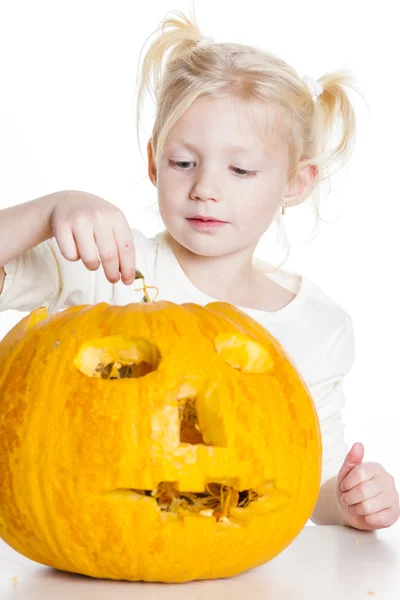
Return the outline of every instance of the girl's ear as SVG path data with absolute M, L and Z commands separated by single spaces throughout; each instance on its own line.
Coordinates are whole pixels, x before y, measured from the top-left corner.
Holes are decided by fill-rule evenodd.
M 318 165 L 308 165 L 301 170 L 288 186 L 285 193 L 286 206 L 290 207 L 298 205 L 305 201 L 312 192 L 315 186 L 316 181 L 315 181 L 318 174 Z
M 152 183 L 156 186 L 157 173 L 153 158 L 153 153 L 151 139 L 148 142 L 147 148 L 148 160 L 148 174 L 150 179 Z

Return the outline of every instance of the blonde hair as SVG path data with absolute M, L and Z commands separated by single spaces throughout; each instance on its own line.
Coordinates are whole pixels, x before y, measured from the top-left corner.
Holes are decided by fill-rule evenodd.
M 146 92 L 150 93 L 156 104 L 156 114 L 151 136 L 154 163 L 157 164 L 169 131 L 198 97 L 220 98 L 229 96 L 238 98 L 250 111 L 255 103 L 264 105 L 267 125 L 265 133 L 270 143 L 284 143 L 288 145 L 289 159 L 289 181 L 307 165 L 316 165 L 318 169 L 312 194 L 317 215 L 316 225 L 319 215 L 319 203 L 318 184 L 332 175 L 329 171 L 333 165 L 338 165 L 337 171 L 347 162 L 354 148 L 356 124 L 354 111 L 344 87 L 348 87 L 359 93 L 355 78 L 348 72 L 341 70 L 325 74 L 317 80 L 323 86 L 323 93 L 314 101 L 307 85 L 298 75 L 294 68 L 272 53 L 238 43 L 213 43 L 197 45 L 204 36 L 199 28 L 194 13 L 189 19 L 180 11 L 170 11 L 162 20 L 157 28 L 144 43 L 142 50 L 151 36 L 156 35 L 145 55 L 140 70 L 140 58 L 138 70 L 136 128 L 140 148 L 139 135 L 143 105 Z M 332 148 L 328 148 L 331 138 L 338 130 L 340 136 L 337 144 Z M 287 251 L 278 268 L 288 259 L 289 249 L 287 244 Z

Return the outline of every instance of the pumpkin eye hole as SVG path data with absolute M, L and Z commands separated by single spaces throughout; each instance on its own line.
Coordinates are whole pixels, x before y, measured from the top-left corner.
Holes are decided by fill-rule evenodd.
M 221 359 L 231 366 L 245 373 L 266 373 L 271 374 L 275 369 L 275 362 L 270 352 L 266 348 L 256 341 L 243 334 L 239 333 L 224 332 L 218 335 L 215 340 L 215 348 Z
M 88 341 L 83 344 L 74 360 L 74 364 L 81 372 L 89 377 L 107 379 L 139 378 L 156 370 L 161 360 L 161 355 L 157 346 L 143 338 L 124 337 L 120 335 L 115 335 Z

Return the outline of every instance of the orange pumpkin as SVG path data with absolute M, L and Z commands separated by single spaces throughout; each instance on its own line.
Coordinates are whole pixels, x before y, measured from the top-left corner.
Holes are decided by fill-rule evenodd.
M 143 304 L 76 306 L 49 317 L 43 307 L 22 320 L 0 343 L 0 536 L 14 549 L 33 560 L 59 569 L 98 578 L 174 582 L 231 576 L 272 559 L 294 540 L 311 515 L 319 494 L 322 449 L 318 417 L 306 385 L 278 341 L 249 316 L 230 304 L 216 301 L 206 306 L 158 301 Z

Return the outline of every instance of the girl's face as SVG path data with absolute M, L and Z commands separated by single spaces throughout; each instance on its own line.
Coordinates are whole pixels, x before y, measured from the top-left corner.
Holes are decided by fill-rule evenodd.
M 262 113 L 255 113 L 256 119 L 249 117 L 245 106 L 234 98 L 212 99 L 199 97 L 180 118 L 168 134 L 157 168 L 156 176 L 160 214 L 169 233 L 177 242 L 193 253 L 204 256 L 220 256 L 256 246 L 261 236 L 268 228 L 279 205 L 283 203 L 287 182 L 288 157 L 286 144 L 269 146 L 264 133 Z M 189 220 L 197 215 L 215 218 L 224 221 L 224 225 L 204 229 Z

